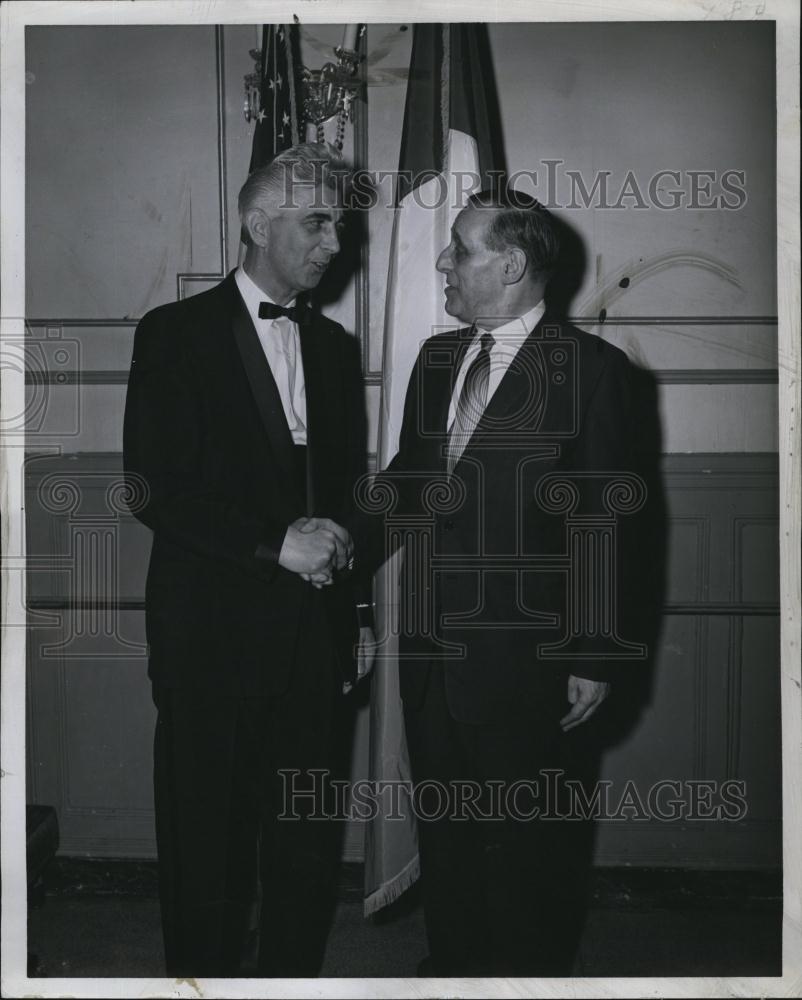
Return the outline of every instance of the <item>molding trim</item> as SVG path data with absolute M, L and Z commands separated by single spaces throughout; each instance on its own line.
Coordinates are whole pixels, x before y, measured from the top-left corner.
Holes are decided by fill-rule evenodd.
M 26 327 L 73 328 L 85 327 L 90 328 L 117 327 L 136 327 L 139 321 L 138 319 L 113 317 L 109 318 L 68 318 L 64 317 L 54 318 L 34 318 L 25 318 Z
M 726 749 L 725 772 L 727 780 L 736 779 L 740 773 L 740 751 L 742 724 L 741 705 L 742 701 L 743 649 L 743 617 L 733 618 L 729 620 L 728 637 L 728 650 L 726 670 L 726 708 L 725 745 Z
M 777 616 L 781 613 L 779 604 L 775 604 L 740 602 L 700 602 L 667 603 L 663 607 L 663 613 L 667 615 L 694 615 L 728 617 L 759 616 Z
M 778 384 L 778 371 L 774 369 L 652 369 L 651 373 L 659 385 L 715 385 Z M 112 385 L 127 384 L 128 370 L 78 370 L 69 372 L 27 371 L 25 377 L 26 385 Z M 361 268 L 356 277 L 356 316 L 355 323 L 362 350 L 363 368 L 367 363 L 368 333 L 368 315 L 367 282 L 361 279 Z M 182 296 L 186 284 L 192 281 L 218 280 L 223 276 L 194 274 L 179 276 L 182 281 Z M 366 386 L 382 386 L 382 373 L 369 372 L 362 379 Z M 121 321 L 118 325 L 135 325 L 135 322 Z M 367 249 L 363 253 L 365 264 L 367 259 Z
M 218 170 L 218 189 L 220 232 L 220 265 L 218 274 L 204 273 L 180 272 L 176 275 L 177 287 L 177 296 L 179 300 L 185 299 L 185 286 L 194 281 L 218 281 L 225 277 L 228 261 L 228 245 L 227 182 L 225 138 L 225 74 L 224 25 L 215 25 L 214 32 L 216 87 L 217 150 Z
M 664 615 L 681 616 L 706 616 L 729 617 L 764 616 L 777 616 L 781 613 L 779 604 L 770 604 L 739 602 L 717 603 L 700 601 L 684 603 L 667 603 L 662 608 Z M 102 611 L 120 610 L 125 611 L 145 611 L 145 599 L 124 599 L 117 601 L 112 601 L 97 599 L 85 599 L 73 600 L 65 598 L 30 598 L 27 603 L 27 608 L 32 611 L 55 611 L 59 610 Z
M 651 316 L 607 317 L 602 321 L 597 317 L 568 317 L 568 322 L 587 326 L 620 325 L 663 325 L 698 326 L 713 325 L 752 326 L 776 326 L 778 322 L 777 316 L 678 316 Z M 60 318 L 56 319 L 52 318 L 33 318 L 25 321 L 32 326 L 56 325 L 75 326 L 136 325 L 137 319 L 117 318 Z M 222 170 L 226 159 L 222 159 Z M 219 151 L 224 148 L 219 145 Z M 224 86 L 220 80 L 220 87 Z
M 127 370 L 76 370 L 78 371 L 56 372 L 26 371 L 25 380 L 26 385 L 68 386 L 79 385 L 127 385 L 129 374 Z
M 612 316 L 608 315 L 601 319 L 597 316 L 587 316 L 569 317 L 568 322 L 577 325 L 592 326 L 651 325 L 716 326 L 720 325 L 735 326 L 778 326 L 778 316 L 753 315 L 727 316 L 721 315 L 675 316 Z
M 748 369 L 716 368 L 714 369 L 655 369 L 651 370 L 658 384 L 707 385 L 768 384 L 778 384 L 778 369 Z
M 116 601 L 101 599 L 76 599 L 53 597 L 55 598 L 30 598 L 25 606 L 31 611 L 50 611 L 67 610 L 96 612 L 123 611 L 145 611 L 145 598 L 121 599 Z

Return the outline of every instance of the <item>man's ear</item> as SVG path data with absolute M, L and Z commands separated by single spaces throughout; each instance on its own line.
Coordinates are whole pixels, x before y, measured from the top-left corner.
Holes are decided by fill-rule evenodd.
M 521 248 L 512 246 L 506 249 L 504 255 L 504 259 L 502 273 L 502 282 L 505 284 L 514 284 L 519 282 L 525 275 L 527 268 L 527 258 L 525 253 Z
M 261 248 L 267 248 L 270 236 L 270 218 L 261 208 L 253 207 L 245 214 L 245 225 L 249 234 L 252 244 Z

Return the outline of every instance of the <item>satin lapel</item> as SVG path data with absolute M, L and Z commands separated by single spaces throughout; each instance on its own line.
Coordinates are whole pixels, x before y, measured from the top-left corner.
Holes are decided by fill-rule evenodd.
M 325 485 L 336 480 L 336 464 L 342 452 L 344 427 L 343 401 L 339 389 L 342 377 L 336 352 L 332 348 L 333 343 L 315 323 L 314 311 L 307 309 L 298 327 L 301 349 L 306 397 L 307 455 L 307 514 L 324 513 L 329 500 L 326 494 Z
M 294 470 L 292 438 L 275 381 L 255 329 L 242 299 L 235 289 L 235 305 L 232 325 L 235 339 L 255 402 L 270 443 L 279 474 L 289 490 L 293 490 L 296 479 Z

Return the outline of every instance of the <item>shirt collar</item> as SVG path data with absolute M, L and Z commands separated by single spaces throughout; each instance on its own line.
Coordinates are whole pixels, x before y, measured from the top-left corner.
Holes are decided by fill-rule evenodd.
M 476 327 L 476 333 L 479 338 L 485 332 L 490 332 L 494 338 L 495 344 L 504 347 L 509 347 L 516 351 L 542 318 L 545 312 L 545 304 L 543 299 L 521 316 L 513 319 L 501 326 L 489 331 L 485 330 L 479 323 Z
M 235 280 L 239 291 L 255 325 L 259 322 L 270 322 L 263 320 L 259 320 L 259 306 L 261 302 L 267 301 L 275 304 L 271 297 L 260 288 L 247 273 L 242 265 L 239 265 L 235 272 Z M 286 305 L 290 308 L 297 301 L 294 299 Z

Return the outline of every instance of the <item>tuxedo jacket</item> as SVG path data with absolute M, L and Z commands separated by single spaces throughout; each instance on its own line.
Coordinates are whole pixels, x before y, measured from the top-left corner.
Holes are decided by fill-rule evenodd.
M 378 480 L 394 498 L 384 515 L 362 515 L 355 530 L 364 558 L 376 565 L 399 543 L 405 546 L 401 586 L 400 684 L 405 706 L 420 704 L 432 662 L 442 662 L 449 710 L 457 720 L 472 723 L 497 722 L 517 713 L 554 719 L 564 713 L 567 674 L 599 679 L 610 677 L 617 665 L 610 659 L 551 659 L 538 653 L 541 646 L 560 642 L 567 626 L 567 522 L 548 477 L 573 478 L 581 496 L 574 514 L 599 511 L 607 474 L 631 469 L 630 367 L 624 353 L 602 340 L 546 315 L 529 335 L 497 387 L 450 478 L 446 471 L 447 421 L 456 375 L 474 332 L 468 329 L 436 335 L 424 343 L 412 372 L 407 393 L 398 453 Z
M 302 495 L 293 443 L 273 376 L 232 273 L 216 287 L 192 298 L 157 308 L 143 317 L 136 331 L 124 422 L 124 460 L 134 514 L 154 531 L 146 589 L 147 636 L 150 649 L 149 673 L 153 681 L 170 688 L 209 686 L 233 695 L 279 694 L 289 686 L 298 631 L 315 619 L 311 602 L 323 602 L 334 634 L 343 678 L 353 677 L 353 645 L 357 632 L 353 585 L 347 580 L 318 591 L 277 563 L 287 526 L 302 515 L 328 516 L 342 524 L 350 509 L 354 481 L 362 471 L 364 451 L 364 408 L 357 343 L 339 325 L 308 309 L 299 324 L 307 407 L 306 495 Z

